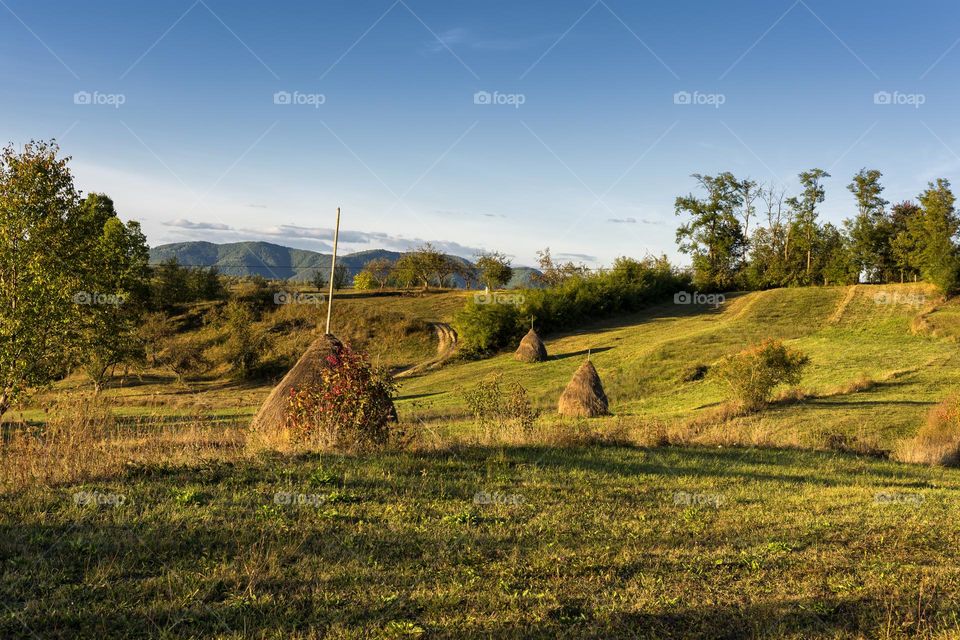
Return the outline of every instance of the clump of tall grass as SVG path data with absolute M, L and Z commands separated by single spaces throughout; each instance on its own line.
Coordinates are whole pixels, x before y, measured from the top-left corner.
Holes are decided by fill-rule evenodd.
M 194 417 L 172 424 L 161 419 L 141 418 L 133 422 L 122 422 L 115 417 L 111 405 L 104 396 L 87 393 L 61 394 L 46 408 L 42 424 L 6 424 L 0 444 L 0 492 L 32 486 L 46 486 L 87 481 L 118 474 L 132 464 L 183 463 L 214 457 L 218 458 L 231 457 L 243 451 L 243 433 L 239 428 L 214 424 L 204 417 Z
M 899 442 L 893 456 L 900 461 L 935 465 L 954 466 L 960 464 L 960 394 L 948 397 L 930 410 L 924 423 L 914 437 Z

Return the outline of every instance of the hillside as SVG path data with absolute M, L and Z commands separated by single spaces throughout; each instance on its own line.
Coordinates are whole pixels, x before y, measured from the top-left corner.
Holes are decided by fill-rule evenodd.
M 614 416 L 597 422 L 646 430 L 704 418 L 724 400 L 726 391 L 712 378 L 683 382 L 687 372 L 769 337 L 778 338 L 808 354 L 812 359 L 800 385 L 808 397 L 799 402 L 781 402 L 763 414 L 736 419 L 721 426 L 732 434 L 755 434 L 758 439 L 789 445 L 819 446 L 833 437 L 860 438 L 885 448 L 916 429 L 928 408 L 960 387 L 960 357 L 954 341 L 957 313 L 953 303 L 924 315 L 937 297 L 928 285 L 853 286 L 849 287 L 785 289 L 731 295 L 720 309 L 668 303 L 637 314 L 586 327 L 572 333 L 544 338 L 551 360 L 535 366 L 514 361 L 511 352 L 483 361 L 454 363 L 434 373 L 403 382 L 399 408 L 408 419 L 424 419 L 442 424 L 466 416 L 463 390 L 495 374 L 502 374 L 505 382 L 518 382 L 528 389 L 533 400 L 549 415 L 554 414 L 558 397 L 588 350 L 602 378 Z
M 310 282 L 318 269 L 329 272 L 331 255 L 308 250 L 291 248 L 271 243 L 252 241 L 220 244 L 198 241 L 159 245 L 150 249 L 150 263 L 155 265 L 175 257 L 181 265 L 207 268 L 216 266 L 224 275 L 239 276 L 259 276 L 271 279 Z M 382 249 L 373 249 L 338 256 L 338 263 L 346 266 L 350 279 L 359 272 L 369 260 L 381 258 L 396 262 L 404 253 Z M 508 288 L 524 287 L 529 286 L 531 276 L 539 271 L 528 267 L 517 266 Z M 470 262 L 457 256 L 448 256 L 465 264 Z M 463 281 L 458 279 L 457 286 L 463 286 Z

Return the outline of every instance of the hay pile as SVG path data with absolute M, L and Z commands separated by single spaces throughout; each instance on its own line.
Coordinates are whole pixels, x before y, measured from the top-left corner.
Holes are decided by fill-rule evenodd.
M 332 334 L 325 334 L 316 339 L 308 348 L 297 362 L 270 393 L 254 418 L 250 428 L 254 430 L 278 430 L 284 427 L 291 389 L 295 388 L 300 389 L 309 386 L 316 377 L 319 371 L 328 366 L 326 359 L 329 355 L 336 355 L 344 345 Z
M 545 346 L 540 338 L 532 327 L 521 341 L 518 348 L 515 353 L 515 359 L 520 361 L 529 363 L 546 361 L 548 356 Z
M 558 411 L 561 416 L 574 417 L 593 417 L 609 415 L 608 402 L 599 375 L 591 362 L 588 358 L 578 369 L 560 397 L 558 405 Z

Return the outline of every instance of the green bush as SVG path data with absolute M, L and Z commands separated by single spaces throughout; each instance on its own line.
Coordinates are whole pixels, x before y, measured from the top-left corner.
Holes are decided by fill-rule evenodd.
M 512 426 L 524 433 L 528 433 L 532 430 L 540 412 L 533 408 L 526 389 L 519 382 L 513 382 L 504 390 L 502 373 L 481 381 L 464 393 L 464 399 L 478 424 L 487 436 L 491 436 L 494 426 L 500 433 Z
M 781 384 L 798 384 L 803 369 L 809 362 L 809 357 L 796 350 L 786 347 L 781 341 L 769 339 L 738 353 L 727 356 L 721 360 L 712 368 L 712 372 L 729 387 L 732 394 L 732 401 L 740 408 L 747 411 L 760 409 L 767 404 L 774 389 Z
M 453 325 L 458 334 L 458 349 L 463 357 L 476 358 L 488 355 L 497 349 L 517 341 L 524 333 L 523 321 L 517 306 L 501 304 L 487 304 L 472 298 L 454 317 Z

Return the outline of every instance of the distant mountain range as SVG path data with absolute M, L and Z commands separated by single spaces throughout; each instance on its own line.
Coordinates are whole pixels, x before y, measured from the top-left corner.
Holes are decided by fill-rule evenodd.
M 158 264 L 174 257 L 183 266 L 208 268 L 215 265 L 222 274 L 236 276 L 260 276 L 271 279 L 298 281 L 311 281 L 318 270 L 322 270 L 326 279 L 329 274 L 331 255 L 264 242 L 254 241 L 219 244 L 201 241 L 192 241 L 160 245 L 150 249 L 150 264 Z M 375 249 L 337 256 L 338 263 L 346 266 L 350 278 L 359 273 L 367 262 L 381 257 L 396 262 L 404 253 L 380 249 Z M 540 271 L 529 267 L 515 266 L 513 278 L 507 288 L 529 286 L 531 277 Z M 455 260 L 466 263 L 471 262 L 457 256 L 448 256 Z M 463 286 L 462 280 L 458 285 Z

